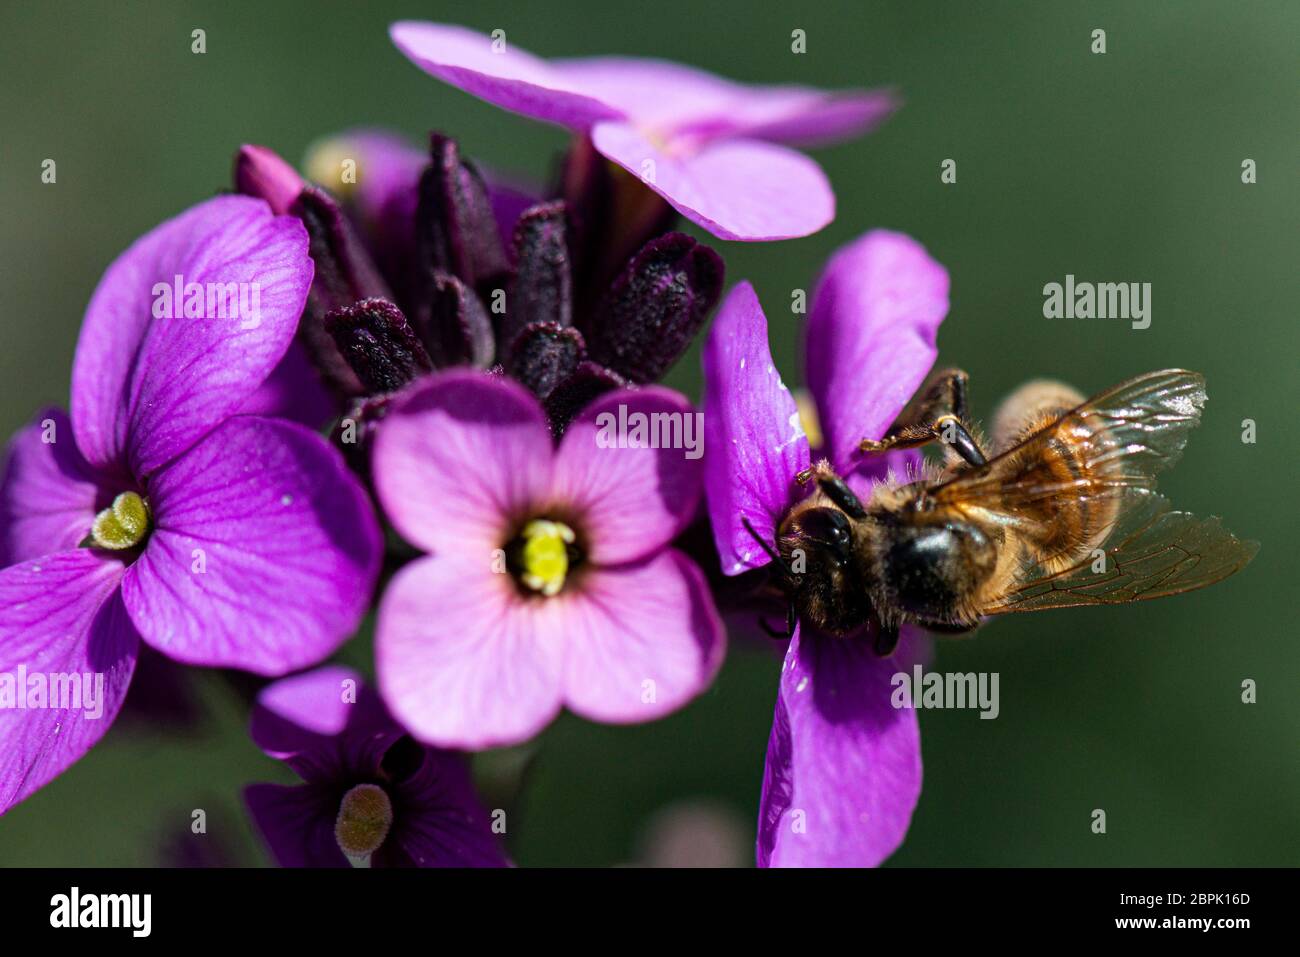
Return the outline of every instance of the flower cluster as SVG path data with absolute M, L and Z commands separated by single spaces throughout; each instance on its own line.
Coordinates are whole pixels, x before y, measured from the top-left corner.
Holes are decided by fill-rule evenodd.
M 440 133 L 422 151 L 384 130 L 356 129 L 319 141 L 300 172 L 266 147 L 246 145 L 235 155 L 234 192 L 199 204 L 143 236 L 110 266 L 88 305 L 73 365 L 70 411 L 47 410 L 11 441 L 0 497 L 0 675 L 40 676 L 44 687 L 0 680 L 0 813 L 46 785 L 99 741 L 120 709 L 142 645 L 182 664 L 237 669 L 270 679 L 253 706 L 252 741 L 299 774 L 301 785 L 252 784 L 244 798 L 275 859 L 284 866 L 494 866 L 508 863 L 497 822 L 476 797 L 465 752 L 529 741 L 564 708 L 598 723 L 650 722 L 684 706 L 710 686 L 724 658 L 726 633 L 706 573 L 732 576 L 765 565 L 776 527 L 805 494 L 794 478 L 812 459 L 805 419 L 771 363 L 764 317 L 748 282 L 733 287 L 704 343 L 704 409 L 657 383 L 684 353 L 723 296 L 723 258 L 675 226 L 679 215 L 722 240 L 770 241 L 808 235 L 833 220 L 834 194 L 816 162 L 790 147 L 858 136 L 896 107 L 891 93 L 744 85 L 671 63 L 621 58 L 546 61 L 458 27 L 406 22 L 392 26 L 392 42 L 422 70 L 503 109 L 568 128 L 575 136 L 549 189 L 524 188 L 481 169 Z M 890 707 L 886 678 L 897 666 L 874 655 L 870 635 L 834 639 L 802 626 L 788 641 L 762 787 L 757 845 L 759 864 L 877 864 L 901 842 L 921 787 L 915 714 Z M 850 457 L 857 439 L 884 431 L 928 371 L 947 302 L 947 275 L 914 240 L 875 231 L 837 253 L 817 288 L 808 325 L 806 366 L 831 461 L 863 495 L 902 454 L 868 467 Z M 375 609 L 375 684 L 327 660 Z M 917 637 L 906 634 L 897 656 L 921 653 Z M 712 548 L 686 530 L 712 524 Z

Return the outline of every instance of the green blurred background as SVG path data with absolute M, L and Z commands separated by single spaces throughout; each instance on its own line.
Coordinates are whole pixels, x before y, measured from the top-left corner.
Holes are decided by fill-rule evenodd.
M 1091 392 L 1142 371 L 1180 365 L 1206 373 L 1212 402 L 1179 467 L 1162 484 L 1182 508 L 1223 515 L 1233 531 L 1264 542 L 1259 558 L 1240 576 L 1206 591 L 1128 608 L 1011 616 L 965 642 L 940 643 L 936 669 L 1001 673 L 1001 717 L 983 722 L 974 711 L 921 713 L 926 786 L 896 865 L 1294 865 L 1300 862 L 1300 659 L 1295 621 L 1297 302 L 1296 84 L 1300 7 L 1293 3 L 821 3 L 794 14 L 784 4 L 722 3 L 476 3 L 6 3 L 0 13 L 0 425 L 7 436 L 45 403 L 64 404 L 81 312 L 104 267 L 140 233 L 227 184 L 232 151 L 255 141 L 298 159 L 313 138 L 357 124 L 389 126 L 418 138 L 434 126 L 459 138 L 466 152 L 495 169 L 542 178 L 565 143 L 564 133 L 496 110 L 420 73 L 389 45 L 387 23 L 417 17 L 506 30 L 509 41 L 543 55 L 638 54 L 676 59 L 748 81 L 899 87 L 907 105 L 870 138 L 817 152 L 838 193 L 838 220 L 813 238 L 770 245 L 720 244 L 731 280 L 752 279 L 767 307 L 776 362 L 796 381 L 799 319 L 788 312 L 792 288 L 810 288 L 825 256 L 866 229 L 883 225 L 915 235 L 952 274 L 952 311 L 940 333 L 941 359 L 970 371 L 977 414 L 1029 376 L 1058 375 Z M 673 858 L 673 847 L 715 848 L 711 860 L 747 863 L 780 662 L 771 649 L 736 643 L 715 688 L 682 713 L 651 726 L 606 729 L 566 715 L 529 748 L 480 758 L 478 769 L 491 806 L 508 806 L 512 853 L 521 864 L 601 865 Z M 206 672 L 195 679 L 204 717 L 196 728 L 126 720 L 70 772 L 0 820 L 0 864 L 265 863 L 237 794 L 245 782 L 294 779 L 247 741 L 245 704 L 230 683 Z M 1070 272 L 1081 280 L 1152 282 L 1153 325 L 1141 332 L 1124 322 L 1044 320 L 1041 288 Z M 698 347 L 674 370 L 669 383 L 698 396 Z M 369 636 L 362 634 L 345 657 L 368 669 Z M 207 835 L 190 835 L 191 809 L 207 810 Z M 43 158 L 57 159 L 58 184 L 40 184 Z M 939 182 L 943 159 L 957 159 L 957 185 Z M 1108 834 L 1090 832 L 1092 809 L 1107 810 Z M 207 30 L 207 54 L 190 53 L 192 29 Z M 1242 159 L 1258 163 L 1258 184 L 1241 184 Z M 1258 444 L 1242 444 L 1242 419 L 1258 422 Z M 1107 53 L 1090 53 L 1092 29 L 1106 29 Z M 1241 682 L 1258 682 L 1258 704 L 1241 703 Z M 794 28 L 807 31 L 807 54 L 790 52 Z

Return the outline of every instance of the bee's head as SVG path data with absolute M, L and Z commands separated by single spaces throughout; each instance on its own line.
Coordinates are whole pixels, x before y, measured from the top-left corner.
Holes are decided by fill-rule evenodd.
M 800 614 L 820 629 L 834 633 L 850 632 L 865 624 L 870 612 L 870 604 L 858 554 L 855 524 L 840 508 L 828 505 L 807 505 L 793 510 L 782 524 L 778 534 L 778 548 L 784 566 L 785 586 Z

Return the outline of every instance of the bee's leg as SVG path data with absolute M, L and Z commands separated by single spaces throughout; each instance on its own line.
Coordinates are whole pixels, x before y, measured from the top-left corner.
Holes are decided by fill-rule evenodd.
M 942 370 L 930 379 L 930 383 L 881 440 L 864 439 L 859 444 L 860 451 L 874 453 L 919 447 L 934 441 L 940 441 L 947 445 L 971 467 L 986 465 L 987 459 L 971 432 L 967 415 L 967 374 L 960 369 Z
M 850 517 L 856 519 L 866 518 L 866 510 L 858 497 L 841 477 L 836 474 L 828 460 L 822 459 L 813 466 L 798 473 L 796 480 L 802 485 L 811 478 L 815 478 L 820 489 L 833 503 Z
M 758 622 L 761 629 L 770 637 L 776 639 L 787 639 L 793 637 L 797 622 L 795 606 L 792 602 L 788 607 L 787 611 L 786 630 L 782 632 L 770 626 L 764 617 L 759 617 Z
M 877 621 L 876 626 L 874 648 L 875 654 L 880 657 L 886 657 L 892 654 L 897 646 L 899 639 L 899 627 L 897 623 L 890 625 Z

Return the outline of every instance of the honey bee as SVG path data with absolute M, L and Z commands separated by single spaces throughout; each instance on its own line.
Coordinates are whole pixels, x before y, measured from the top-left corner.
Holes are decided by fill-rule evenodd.
M 910 622 L 932 631 L 956 633 L 972 630 L 985 616 L 1086 605 L 1111 605 L 1172 595 L 1213 584 L 1243 568 L 1257 552 L 1258 544 L 1237 539 L 1214 518 L 1204 519 L 1176 510 L 1155 491 L 1155 473 L 1175 462 L 1207 399 L 1203 376 L 1181 369 L 1143 374 L 1088 399 L 1064 383 L 1033 381 L 1006 398 L 994 417 L 990 458 L 966 414 L 966 373 L 951 368 L 937 373 L 881 440 L 862 440 L 860 450 L 865 456 L 942 441 L 946 464 L 928 467 L 917 481 L 877 483 L 865 505 L 824 459 L 796 477 L 803 484 L 815 479 L 814 493 L 791 509 L 778 528 L 776 547 L 759 540 L 780 571 L 779 583 L 789 602 L 788 633 L 799 618 L 832 635 L 846 635 L 874 623 L 876 653 L 891 654 L 901 625 Z

